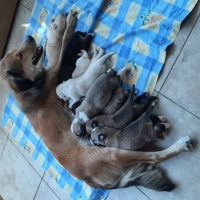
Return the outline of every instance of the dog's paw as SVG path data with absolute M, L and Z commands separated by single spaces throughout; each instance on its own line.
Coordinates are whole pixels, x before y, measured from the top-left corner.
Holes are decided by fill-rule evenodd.
M 191 151 L 193 149 L 192 144 L 192 142 L 190 136 L 186 136 L 178 140 L 176 144 L 179 150 L 182 151 Z

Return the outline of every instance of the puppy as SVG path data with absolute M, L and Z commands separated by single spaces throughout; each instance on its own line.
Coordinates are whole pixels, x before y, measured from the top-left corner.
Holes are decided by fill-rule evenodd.
M 129 150 L 134 150 L 138 149 L 142 147 L 148 142 L 154 142 L 156 139 L 161 137 L 166 128 L 169 128 L 169 124 L 163 122 L 167 122 L 163 116 L 152 115 L 150 118 L 153 121 L 149 121 L 149 119 L 150 113 L 153 109 L 155 104 L 155 100 L 149 107 L 142 115 L 142 116 L 123 129 L 118 130 L 113 128 L 103 127 L 94 127 L 92 131 L 91 132 L 91 141 L 96 145 L 111 147 L 119 148 Z
M 85 73 L 85 72 L 88 68 L 91 62 L 87 53 L 83 48 L 81 51 L 81 53 L 77 54 L 81 56 L 81 57 L 77 59 L 76 63 L 76 67 L 72 74 L 72 78 L 76 78 L 80 76 Z
M 95 116 L 103 110 L 106 105 L 107 105 L 111 98 L 112 93 L 118 86 L 120 81 L 120 77 L 116 75 L 115 71 L 111 70 L 106 74 L 102 74 L 92 85 L 88 91 L 86 95 L 86 96 L 81 104 L 76 110 L 76 114 L 72 122 L 71 126 L 71 130 L 75 135 L 79 136 L 85 134 L 85 123 L 91 118 Z
M 116 113 L 109 115 L 99 115 L 88 121 L 86 125 L 86 130 L 89 134 L 91 132 L 93 125 L 94 124 L 100 126 L 107 127 L 111 127 L 116 129 L 120 129 L 125 127 L 133 121 L 137 119 L 149 106 L 156 98 L 157 97 L 151 96 L 153 97 L 148 97 L 148 93 L 145 93 L 139 96 L 135 99 L 135 85 L 133 85 L 132 88 L 132 90 L 129 96 L 127 101 L 125 103 Z
M 47 67 L 50 68 L 54 67 L 57 63 L 60 55 L 60 50 L 61 48 L 63 35 L 66 27 L 66 20 L 67 16 L 64 14 L 58 14 L 58 15 L 51 19 L 50 24 L 47 31 L 46 38 L 47 36 L 46 51 L 46 55 L 48 60 Z
M 60 84 L 64 81 L 68 80 L 68 79 L 72 78 L 72 74 L 75 68 L 77 59 L 79 58 L 78 56 L 79 52 L 83 49 L 88 50 L 92 39 L 94 35 L 93 33 L 89 33 L 88 35 L 85 33 L 78 31 L 76 31 L 72 36 L 69 41 L 64 50 L 61 62 L 61 67 L 59 71 L 58 78 L 58 84 Z
M 107 58 L 114 54 L 113 52 L 107 54 L 103 56 L 105 50 L 101 49 L 100 50 L 98 54 L 97 53 L 96 47 L 93 46 L 94 55 L 93 57 L 90 65 L 86 72 L 82 75 L 81 76 L 74 79 L 70 79 L 65 82 L 61 84 L 56 88 L 56 92 L 59 98 L 63 99 L 64 101 L 69 100 L 69 108 L 71 109 L 73 104 L 81 99 L 81 97 L 86 96 L 86 94 L 89 89 L 95 80 L 102 74 L 106 72 L 106 66 L 104 62 L 105 62 Z
M 113 114 L 118 110 L 121 108 L 128 96 L 128 91 L 123 90 L 121 87 L 119 87 L 113 92 L 112 97 L 108 104 L 107 105 L 103 110 L 101 113 L 103 114 L 110 115 L 108 114 Z

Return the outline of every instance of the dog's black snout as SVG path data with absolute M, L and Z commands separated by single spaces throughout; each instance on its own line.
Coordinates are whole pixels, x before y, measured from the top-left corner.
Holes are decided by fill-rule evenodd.
M 26 41 L 30 42 L 34 40 L 34 38 L 32 36 L 28 35 L 26 39 Z

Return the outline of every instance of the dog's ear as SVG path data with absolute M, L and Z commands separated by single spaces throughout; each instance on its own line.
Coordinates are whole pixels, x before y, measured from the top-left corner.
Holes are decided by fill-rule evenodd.
M 93 120 L 91 124 L 91 128 L 93 129 L 98 126 L 98 122 L 95 120 Z
M 98 140 L 100 141 L 104 141 L 106 138 L 106 134 L 102 133 L 101 132 L 98 136 Z
M 30 80 L 23 77 L 23 75 L 17 72 L 8 71 L 7 74 L 7 79 L 12 89 L 17 92 L 22 92 L 32 87 L 33 85 L 33 81 Z

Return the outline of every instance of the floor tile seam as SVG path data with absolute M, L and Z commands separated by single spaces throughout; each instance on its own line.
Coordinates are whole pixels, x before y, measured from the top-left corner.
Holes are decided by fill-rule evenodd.
M 27 9 L 28 10 L 32 12 L 32 9 L 31 9 L 27 7 L 21 3 L 19 1 L 19 5 L 18 3 L 19 7 L 20 5 Z M 33 7 L 34 7 L 34 6 L 33 5 Z
M 171 72 L 176 64 L 178 59 L 182 52 L 185 46 L 193 31 L 197 23 L 200 18 L 200 15 L 199 15 L 194 25 L 187 38 L 185 41 L 185 42 L 182 47 L 176 58 L 173 63 L 172 66 L 163 82 L 163 83 L 160 88 L 159 92 L 162 90 L 168 78 L 171 73 Z M 171 45 L 173 45 L 172 43 Z
M 200 120 L 200 117 L 196 115 L 190 111 L 185 108 L 181 105 L 176 102 L 165 95 L 161 93 L 159 93 L 158 97 L 160 95 L 164 97 L 172 102 L 177 105 L 177 106 L 181 108 L 193 116 Z
M 25 159 L 30 165 L 39 176 L 41 179 L 44 174 L 44 171 L 41 176 L 34 167 L 29 161 L 23 153 L 18 149 L 17 145 L 13 142 L 9 136 L 10 136 L 9 134 L 8 139 L 15 147 L 16 147 L 18 151 L 23 157 L 24 159 L 25 157 Z M 34 160 L 33 160 L 34 162 L 36 161 Z M 13 139 L 14 139 L 14 138 L 13 137 Z M 30 156 L 30 158 L 31 158 L 31 157 Z
M 144 192 L 138 187 L 136 186 L 137 189 L 145 196 L 150 200 L 152 199 Z
M 40 186 L 42 182 L 42 178 L 41 177 L 40 182 L 35 193 L 33 200 L 35 200 L 36 197 L 39 190 Z
M 5 133 L 6 137 L 6 141 L 5 144 L 3 148 L 3 150 L 0 156 L 0 162 L 3 156 L 4 151 L 8 140 L 8 137 Z
M 54 191 L 51 187 L 47 182 L 47 180 L 46 182 L 44 178 L 45 172 L 42 177 L 42 179 L 48 186 L 51 190 L 56 196 L 56 198 L 57 196 L 59 200 L 61 200 L 59 197 Z M 54 180 L 52 179 L 52 181 L 56 181 Z M 58 184 L 57 181 L 56 184 Z M 58 187 L 60 187 L 59 184 Z M 61 189 L 62 191 L 62 188 Z

